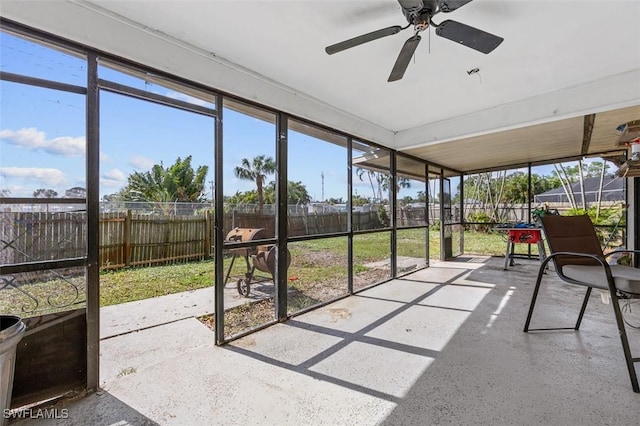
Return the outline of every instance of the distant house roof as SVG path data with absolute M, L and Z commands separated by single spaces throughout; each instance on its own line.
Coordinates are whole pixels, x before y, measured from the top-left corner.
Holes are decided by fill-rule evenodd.
M 602 195 L 602 200 L 611 202 L 620 201 L 625 201 L 625 178 L 604 177 Z M 534 202 L 539 203 L 550 202 L 568 202 L 568 199 L 562 186 L 534 196 Z M 584 188 L 586 201 L 590 203 L 597 201 L 598 191 L 600 184 L 600 178 L 598 177 L 584 179 Z M 577 203 L 582 203 L 582 196 L 580 188 L 580 182 L 572 184 L 572 191 Z

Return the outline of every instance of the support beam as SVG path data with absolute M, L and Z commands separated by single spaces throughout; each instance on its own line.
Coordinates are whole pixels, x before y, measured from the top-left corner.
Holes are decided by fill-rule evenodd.
M 87 282 L 86 299 L 87 339 L 87 388 L 94 391 L 98 389 L 99 383 L 100 302 L 99 297 L 100 278 L 99 273 L 99 175 L 100 156 L 99 129 L 99 113 L 98 58 L 96 53 L 90 52 L 87 56 L 86 132 L 86 182 L 87 188 L 86 197 L 87 219 L 87 267 L 86 278 Z
M 276 178 L 277 186 L 276 196 L 277 208 L 277 240 L 276 279 L 275 285 L 276 315 L 278 321 L 283 321 L 287 319 L 287 270 L 288 250 L 287 246 L 288 232 L 288 196 L 287 192 L 288 188 L 288 175 L 287 171 L 288 165 L 287 155 L 288 129 L 288 118 L 286 114 L 280 112 L 277 116 L 277 142 L 276 146 L 277 166 Z
M 583 138 L 581 152 L 582 155 L 587 155 L 589 151 L 589 147 L 591 142 L 595 120 L 596 114 L 590 114 L 584 116 L 584 125 Z
M 219 345 L 223 344 L 225 340 L 224 325 L 224 286 L 225 282 L 224 259 L 224 248 L 223 250 L 224 239 L 223 229 L 224 221 L 223 198 L 224 200 L 223 185 L 223 100 L 221 95 L 216 96 L 215 104 L 218 111 L 218 116 L 215 123 L 214 168 L 214 179 L 215 183 L 214 192 L 214 252 L 214 271 L 215 293 L 214 305 L 215 325 L 215 343 Z

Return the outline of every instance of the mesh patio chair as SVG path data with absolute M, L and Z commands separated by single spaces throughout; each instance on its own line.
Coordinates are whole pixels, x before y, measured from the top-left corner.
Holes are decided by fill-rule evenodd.
M 608 292 L 622 343 L 623 350 L 632 386 L 634 392 L 640 393 L 637 376 L 634 365 L 640 361 L 638 357 L 632 358 L 623 317 L 619 303 L 620 299 L 640 298 L 640 269 L 621 265 L 609 265 L 603 253 L 591 219 L 587 216 L 544 216 L 541 221 L 551 253 L 541 264 L 523 332 L 553 330 L 578 330 L 593 288 Z M 555 271 L 562 280 L 569 283 L 583 286 L 587 289 L 575 327 L 534 329 L 529 328 L 536 300 L 546 266 L 551 260 L 555 265 Z M 625 252 L 640 253 L 636 250 L 619 250 Z

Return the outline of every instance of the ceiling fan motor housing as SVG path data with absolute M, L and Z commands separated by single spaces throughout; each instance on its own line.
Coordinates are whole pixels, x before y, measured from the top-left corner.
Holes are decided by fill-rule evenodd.
M 437 0 L 427 0 L 423 1 L 419 0 L 415 1 L 402 0 L 401 4 L 404 16 L 410 24 L 421 27 L 420 29 L 416 28 L 417 30 L 421 31 L 427 28 L 429 24 L 429 20 L 437 9 L 438 5 Z
M 425 30 L 429 27 L 431 15 L 431 13 L 432 12 L 423 10 L 420 13 L 415 19 L 413 23 L 416 32 L 424 31 Z

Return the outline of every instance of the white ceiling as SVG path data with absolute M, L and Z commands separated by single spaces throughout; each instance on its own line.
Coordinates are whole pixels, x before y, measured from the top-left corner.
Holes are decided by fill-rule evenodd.
M 640 105 L 640 1 L 596 0 L 476 0 L 449 14 L 439 13 L 433 21 L 456 20 L 503 37 L 505 41 L 488 56 L 426 32 L 403 79 L 389 84 L 386 80 L 404 41 L 412 35 L 412 29 L 330 56 L 324 52 L 325 46 L 384 27 L 407 23 L 396 0 L 356 1 L 316 0 L 194 1 L 132 0 L 120 1 L 74 0 L 20 1 L 2 0 L 0 15 L 118 55 L 298 115 L 388 146 L 421 155 L 421 148 L 449 141 L 459 141 L 489 134 L 525 128 L 534 134 L 538 124 L 581 117 L 587 114 L 616 110 Z M 571 124 L 554 136 L 558 143 L 576 144 L 576 156 L 582 144 L 582 127 Z M 469 146 L 478 151 L 476 163 L 463 165 L 466 170 L 478 169 L 496 156 L 475 143 Z M 474 68 L 481 70 L 472 76 L 466 72 Z M 439 158 L 442 165 L 450 165 L 445 158 Z M 617 141 L 612 139 L 609 148 L 613 149 Z

